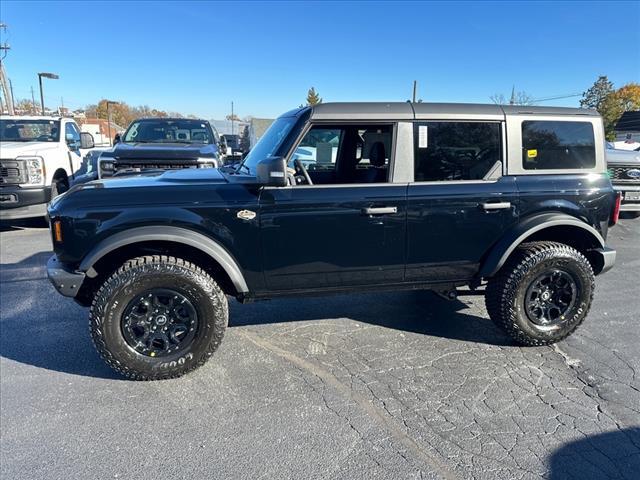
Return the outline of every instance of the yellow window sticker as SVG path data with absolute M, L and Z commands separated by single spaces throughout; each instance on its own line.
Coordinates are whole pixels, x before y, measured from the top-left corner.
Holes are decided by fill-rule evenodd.
M 537 157 L 537 149 L 530 149 L 528 150 L 527 151 L 527 157 L 529 158 L 533 158 Z

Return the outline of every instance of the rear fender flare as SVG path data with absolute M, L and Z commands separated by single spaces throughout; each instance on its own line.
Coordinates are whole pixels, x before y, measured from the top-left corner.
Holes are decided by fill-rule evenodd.
M 567 226 L 580 228 L 588 235 L 592 237 L 593 242 L 599 246 L 595 248 L 605 248 L 605 242 L 601 234 L 594 228 L 588 224 L 574 217 L 560 213 L 547 213 L 528 218 L 524 220 L 505 234 L 501 238 L 492 248 L 481 267 L 478 276 L 481 278 L 493 277 L 504 264 L 513 251 L 527 238 L 535 233 L 550 227 Z

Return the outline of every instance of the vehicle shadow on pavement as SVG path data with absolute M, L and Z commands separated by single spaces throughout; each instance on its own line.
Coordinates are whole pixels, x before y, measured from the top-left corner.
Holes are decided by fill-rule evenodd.
M 48 225 L 47 221 L 43 218 L 37 218 L 33 219 L 29 219 L 8 221 L 8 220 L 0 221 L 0 232 L 4 232 L 21 230 L 25 228 L 37 228 L 48 229 Z
M 579 478 L 583 480 L 608 478 L 625 479 L 637 479 L 640 471 L 640 427 L 633 427 L 589 436 L 561 447 L 552 454 L 550 460 L 550 480 L 557 480 L 571 478 Z
M 378 326 L 437 337 L 503 346 L 515 346 L 514 342 L 499 330 L 488 317 L 477 315 L 469 306 L 466 300 L 445 300 L 428 291 L 414 291 L 410 292 L 397 292 L 342 295 L 330 297 L 311 297 L 296 299 L 281 299 L 247 305 L 231 304 L 230 327 L 343 318 Z
M 15 264 L 3 263 L 0 268 L 0 356 L 10 360 L 44 369 L 85 376 L 109 379 L 124 379 L 110 369 L 99 357 L 92 345 L 88 331 L 87 311 L 70 300 L 57 294 L 46 278 L 45 265 L 52 252 L 38 252 Z M 12 368 L 7 363 L 2 370 L 3 375 L 10 375 Z

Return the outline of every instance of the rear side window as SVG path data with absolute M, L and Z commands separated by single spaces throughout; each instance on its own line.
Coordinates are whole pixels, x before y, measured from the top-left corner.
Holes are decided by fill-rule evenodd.
M 414 124 L 415 172 L 415 181 L 443 181 L 482 180 L 495 167 L 497 162 L 501 161 L 501 141 L 500 124 L 496 122 L 437 122 L 422 122 Z
M 588 122 L 548 121 L 523 121 L 522 126 L 522 144 L 523 150 L 522 154 L 523 168 L 527 170 L 587 169 L 595 166 L 595 146 L 593 126 Z

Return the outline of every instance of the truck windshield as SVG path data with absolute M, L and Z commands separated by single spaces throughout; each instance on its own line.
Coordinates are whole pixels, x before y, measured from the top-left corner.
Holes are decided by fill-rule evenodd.
M 207 123 L 201 120 L 181 119 L 172 119 L 172 120 L 157 118 L 159 119 L 147 119 L 134 121 L 129 127 L 124 136 L 124 143 L 174 143 L 207 144 L 214 143 L 212 131 Z
M 38 119 L 13 119 L 0 119 L 0 141 L 5 142 L 31 142 L 35 141 L 44 142 L 58 142 L 60 137 L 60 122 L 56 120 Z
M 274 121 L 257 143 L 249 152 L 239 170 L 243 171 L 243 173 L 256 174 L 256 167 L 259 162 L 275 154 L 275 153 L 296 123 L 299 118 L 293 117 L 280 117 Z

